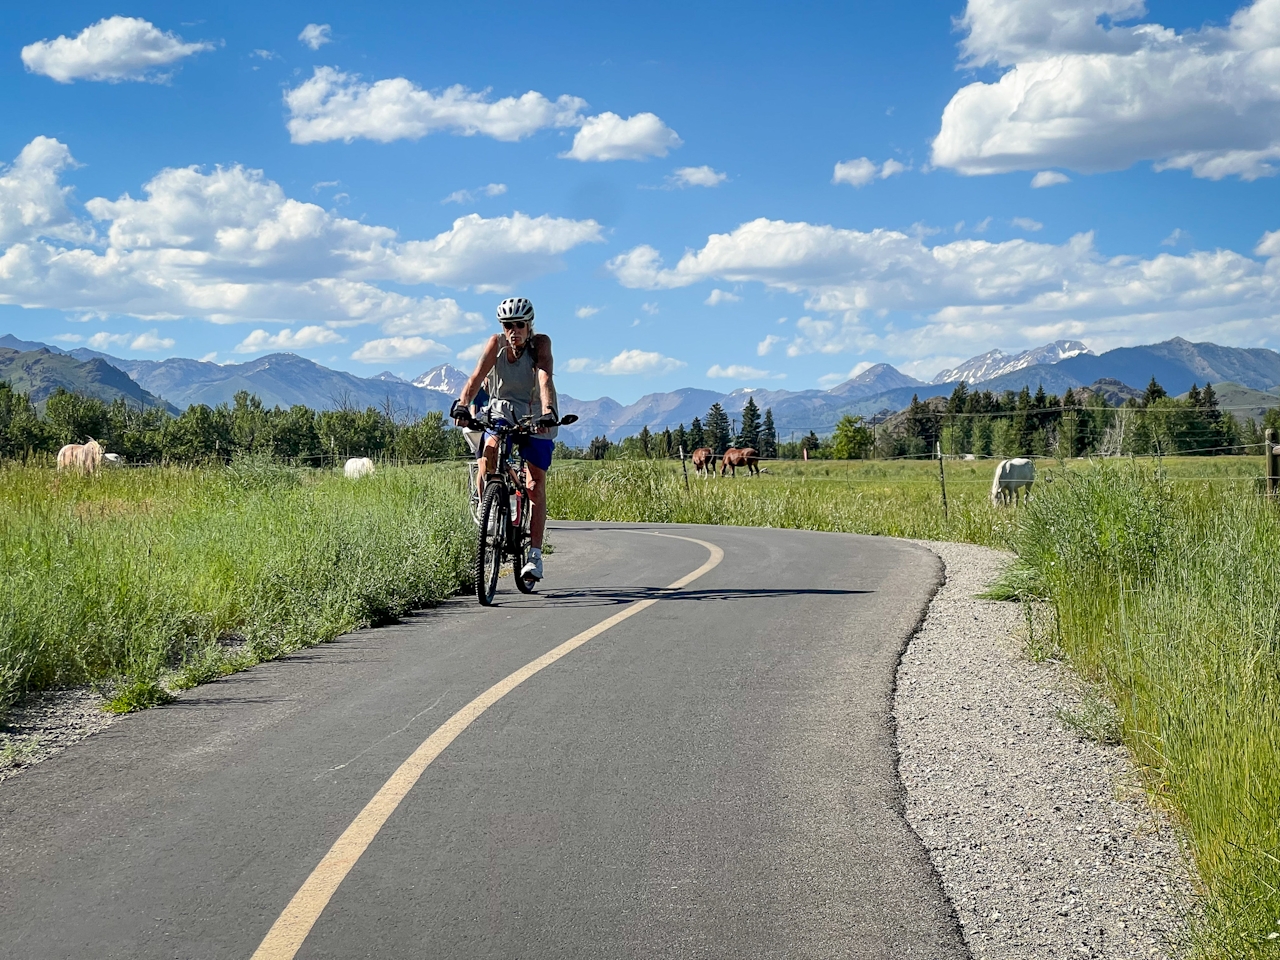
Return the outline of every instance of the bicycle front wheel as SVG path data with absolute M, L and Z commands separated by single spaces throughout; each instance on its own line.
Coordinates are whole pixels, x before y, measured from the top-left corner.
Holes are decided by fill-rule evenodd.
M 507 498 L 505 488 L 501 482 L 491 482 L 486 487 L 480 514 L 480 524 L 474 574 L 477 599 L 481 605 L 487 606 L 492 604 L 499 577 L 507 531 Z

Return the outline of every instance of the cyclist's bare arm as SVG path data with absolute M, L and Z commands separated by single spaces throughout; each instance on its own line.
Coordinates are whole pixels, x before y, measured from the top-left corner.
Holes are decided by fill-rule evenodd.
M 490 337 L 477 361 L 474 371 L 465 383 L 459 398 L 464 406 L 469 405 L 479 391 L 489 373 L 497 362 L 498 355 L 503 346 L 504 337 L 495 334 Z
M 533 339 L 537 341 L 535 367 L 543 414 L 558 414 L 558 403 L 553 380 L 553 358 L 550 338 L 544 334 L 536 334 Z

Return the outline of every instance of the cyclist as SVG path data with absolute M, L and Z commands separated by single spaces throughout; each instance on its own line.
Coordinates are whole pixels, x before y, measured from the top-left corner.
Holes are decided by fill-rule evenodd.
M 528 560 L 519 575 L 526 580 L 543 578 L 542 551 L 546 513 L 546 473 L 551 463 L 558 418 L 558 406 L 553 380 L 553 362 L 550 337 L 534 333 L 534 307 L 527 298 L 517 297 L 503 300 L 496 310 L 504 332 L 489 338 L 473 372 L 450 411 L 456 422 L 464 426 L 470 415 L 469 405 L 484 386 L 492 404 L 495 400 L 505 402 L 516 419 L 536 414 L 535 435 L 518 440 L 519 452 L 526 465 L 527 485 L 532 511 L 530 519 L 530 548 Z M 486 433 L 480 449 L 477 483 L 482 486 L 478 493 L 483 497 L 483 477 L 496 469 L 499 439 Z

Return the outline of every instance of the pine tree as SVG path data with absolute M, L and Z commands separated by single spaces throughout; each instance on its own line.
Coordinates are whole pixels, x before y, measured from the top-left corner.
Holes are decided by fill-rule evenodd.
M 720 404 L 716 402 L 711 406 L 706 419 L 705 428 L 707 443 L 717 457 L 722 456 L 732 443 L 729 420 L 727 415 Z
M 767 408 L 764 414 L 763 422 L 760 431 L 758 452 L 761 458 L 774 459 L 778 456 L 776 431 L 771 408 Z
M 689 452 L 707 446 L 706 437 L 700 418 L 694 417 L 688 434 Z
M 652 435 L 646 423 L 642 428 L 642 430 L 638 436 L 639 445 L 644 457 L 647 458 L 652 458 Z
M 1158 383 L 1153 375 L 1145 391 L 1142 402 L 1144 406 L 1148 406 L 1156 400 L 1166 398 L 1168 394 L 1163 387 Z
M 753 398 L 749 396 L 747 401 L 742 411 L 742 424 L 738 436 L 738 446 L 744 448 L 755 448 L 759 454 L 760 434 L 760 411 Z
M 686 431 L 684 424 L 680 423 L 677 429 L 673 434 L 671 452 L 679 454 L 683 449 L 683 454 L 687 456 L 692 452 L 689 437 Z
M 593 438 L 589 446 L 589 454 L 592 460 L 603 460 L 611 446 L 610 440 L 603 436 L 598 436 Z
M 658 437 L 657 444 L 657 456 L 664 459 L 672 455 L 675 450 L 673 433 L 669 428 L 665 428 L 662 434 Z

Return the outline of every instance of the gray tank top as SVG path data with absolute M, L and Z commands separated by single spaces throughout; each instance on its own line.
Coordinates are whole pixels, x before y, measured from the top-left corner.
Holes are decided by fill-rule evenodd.
M 514 415 L 519 418 L 542 413 L 541 399 L 532 351 L 527 347 L 514 362 L 510 361 L 505 343 L 489 376 L 489 390 L 491 397 L 509 402 Z M 546 439 L 554 439 L 558 432 L 558 428 L 553 428 L 548 433 L 536 435 Z M 557 399 L 552 396 L 553 410 L 558 406 Z

